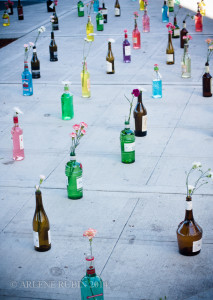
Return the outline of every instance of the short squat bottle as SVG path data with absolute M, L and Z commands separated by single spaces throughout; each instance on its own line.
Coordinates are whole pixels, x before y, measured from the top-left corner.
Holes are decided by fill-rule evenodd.
M 205 72 L 202 77 L 202 83 L 203 93 L 203 97 L 212 97 L 212 77 L 209 72 L 209 64 L 210 63 L 206 62 L 205 67 Z
M 98 12 L 97 16 L 96 14 L 96 19 L 97 31 L 103 31 L 104 29 L 104 20 L 103 16 L 101 12 Z
M 146 136 L 147 134 L 147 111 L 144 105 L 143 106 L 142 97 L 142 91 L 140 91 L 140 95 L 138 97 L 138 101 L 134 110 L 133 115 L 135 119 L 135 136 L 139 137 Z
M 172 38 L 179 38 L 180 36 L 180 29 L 177 23 L 177 19 L 175 15 L 174 20 L 174 24 L 175 28 L 173 29 L 172 30 Z
M 186 39 L 183 39 L 183 37 L 187 35 L 188 31 L 186 28 L 186 23 L 187 22 L 183 21 L 183 27 L 180 33 L 180 47 L 183 48 L 184 48 L 184 44 L 186 43 Z
M 124 30 L 124 34 L 123 49 L 123 62 L 126 63 L 130 63 L 131 61 L 131 49 L 130 44 L 128 40 L 127 30 Z
M 38 59 L 36 50 L 36 46 L 33 46 L 33 53 L 31 61 L 31 67 L 32 77 L 33 79 L 37 79 L 40 78 L 40 61 Z
M 32 75 L 29 70 L 28 65 L 28 63 L 26 59 L 24 62 L 24 71 L 22 73 L 22 82 L 23 92 L 23 96 L 29 96 L 33 95 L 33 88 Z
M 172 42 L 172 34 L 170 33 L 168 33 L 168 44 L 166 50 L 166 64 L 171 65 L 175 63 L 175 54 Z
M 41 252 L 48 251 L 51 247 L 51 246 L 50 226 L 48 218 L 43 206 L 42 199 L 42 195 L 40 190 L 35 191 L 36 201 L 36 206 L 34 215 L 33 220 L 33 228 L 34 248 L 35 250 Z
M 77 7 L 78 11 L 78 17 L 83 17 L 84 15 L 84 3 L 82 1 L 78 1 Z
M 17 10 L 18 14 L 18 20 L 24 20 L 23 7 L 21 4 L 20 0 L 18 0 Z
M 128 121 L 125 121 L 125 128 L 121 131 L 120 135 L 121 153 L 121 162 L 127 164 L 135 162 L 135 136 L 134 132 L 130 129 L 130 125 Z
M 76 158 L 75 153 L 72 152 L 70 155 L 70 160 L 71 161 L 67 162 L 65 169 L 65 173 L 67 177 L 67 188 L 68 198 L 71 199 L 79 199 L 83 197 L 83 187 L 82 176 L 83 170 L 82 172 L 82 167 L 81 163 L 76 162 Z
M 2 17 L 3 21 L 3 26 L 6 27 L 4 26 L 9 26 L 10 24 L 10 19 L 9 15 L 5 10 L 4 13 Z
M 184 78 L 190 78 L 191 76 L 191 60 L 190 56 L 188 52 L 188 47 L 189 47 L 188 43 L 185 43 L 184 46 L 184 51 L 181 62 L 182 72 L 182 73 L 181 77 Z
M 24 150 L 23 135 L 23 131 L 19 126 L 18 121 L 18 117 L 17 113 L 16 113 L 13 118 L 14 126 L 11 131 L 13 143 L 13 160 L 19 161 L 24 159 L 25 155 L 24 154 Z
M 144 14 L 142 18 L 143 30 L 143 32 L 150 32 L 150 19 L 147 12 L 147 8 L 144 9 Z
M 192 205 L 192 199 L 189 195 L 186 198 L 186 204 L 185 219 L 179 225 L 176 232 L 177 234 L 178 245 L 180 254 L 188 256 L 191 256 L 199 254 L 201 250 L 202 242 L 202 229 L 195 221 L 193 216 Z
M 87 68 L 87 62 L 85 62 L 87 61 L 83 62 L 83 68 L 81 74 L 81 79 L 82 93 L 82 97 L 86 98 L 90 98 L 91 97 L 90 80 L 90 74 Z
M 57 45 L 54 38 L 54 32 L 51 32 L 51 41 L 49 46 L 50 60 L 51 61 L 58 61 L 58 58 Z
M 166 2 L 165 0 L 162 8 L 162 22 L 167 23 L 169 22 L 169 11 L 168 7 L 166 3 Z
M 52 30 L 55 30 L 53 31 L 58 30 L 59 30 L 59 25 L 58 18 L 56 12 L 53 12 L 53 16 L 52 21 L 53 19 L 52 26 Z
M 94 33 L 94 27 L 91 21 L 91 16 L 88 16 L 88 21 L 86 26 L 86 30 L 87 38 L 89 41 L 94 41 L 94 35 L 89 35 Z
M 114 62 L 114 58 L 111 47 L 111 43 L 109 40 L 108 45 L 108 52 L 106 58 L 106 66 L 107 68 L 106 73 L 109 74 L 113 74 L 115 73 Z
M 161 74 L 160 74 L 158 65 L 155 65 L 154 68 L 153 78 L 152 85 L 152 97 L 155 98 L 162 98 L 162 79 Z
M 61 97 L 61 101 L 62 117 L 63 120 L 70 120 L 74 117 L 73 100 L 73 96 L 69 91 L 69 87 L 68 83 L 65 83 L 64 90 L 64 92 Z

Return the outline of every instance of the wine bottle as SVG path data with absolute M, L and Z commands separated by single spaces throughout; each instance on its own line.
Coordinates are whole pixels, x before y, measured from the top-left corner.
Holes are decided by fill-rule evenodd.
M 174 10 L 174 0 L 168 0 L 168 4 L 169 12 L 173 12 Z
M 5 9 L 3 16 L 2 15 L 3 22 L 3 26 L 9 26 L 10 24 L 10 19 L 9 15 Z
M 17 10 L 18 12 L 18 20 L 24 20 L 23 10 L 23 6 L 21 4 L 20 0 L 18 0 Z
M 94 13 L 98 13 L 99 11 L 99 0 L 94 0 L 93 7 Z
M 135 162 L 135 135 L 133 131 L 131 130 L 130 129 L 130 125 L 128 121 L 125 121 L 125 128 L 121 131 L 120 136 L 121 154 L 121 162 L 127 164 Z
M 177 19 L 175 15 L 174 19 L 174 23 L 173 23 L 175 27 L 176 28 L 172 29 L 172 38 L 179 38 L 180 36 L 180 29 L 177 23 Z
M 191 76 L 191 60 L 190 56 L 188 52 L 188 47 L 189 47 L 188 43 L 185 43 L 184 46 L 184 51 L 181 62 L 182 72 L 182 73 L 181 77 L 184 78 L 190 78 Z
M 157 64 L 155 64 L 154 67 L 154 71 L 152 85 L 152 97 L 155 98 L 162 98 L 162 79 L 161 75 L 159 71 L 159 68 Z
M 144 105 L 143 106 L 142 97 L 142 91 L 140 91 L 140 95 L 138 97 L 138 101 L 134 110 L 133 115 L 135 119 L 135 136 L 139 137 L 146 136 L 147 134 L 147 111 Z
M 128 40 L 127 30 L 124 30 L 124 38 L 125 38 L 123 42 L 123 62 L 126 63 L 130 63 L 131 61 L 131 49 L 130 44 Z
M 203 93 L 203 97 L 212 97 L 212 77 L 209 72 L 209 64 L 210 63 L 206 62 L 205 67 L 205 72 L 202 77 L 202 83 Z
M 54 1 L 51 0 L 47 0 L 46 5 L 47 3 L 47 11 L 50 12 L 55 12 L 55 8 Z
M 44 209 L 42 201 L 42 194 L 40 190 L 36 190 L 35 194 L 36 198 L 36 206 L 34 215 L 33 220 L 33 229 L 34 245 L 34 249 L 37 251 L 41 252 L 48 251 L 51 247 L 50 227 L 48 218 Z
M 186 28 L 186 23 L 187 22 L 183 21 L 183 27 L 180 33 L 180 47 L 183 48 L 184 48 L 184 44 L 186 43 L 186 40 L 182 38 L 187 35 L 188 31 Z
M 203 17 L 200 12 L 199 6 L 198 4 L 197 14 L 196 12 L 195 19 L 195 31 L 198 32 L 202 32 L 203 30 Z
M 38 59 L 36 50 L 36 46 L 33 46 L 33 54 L 31 62 L 31 66 L 32 78 L 34 78 L 35 79 L 40 78 L 40 61 Z
M 53 16 L 52 21 L 53 19 L 52 26 L 52 30 L 59 30 L 59 26 L 58 19 L 56 12 L 53 12 Z
M 202 242 L 202 229 L 194 220 L 192 208 L 192 200 L 191 196 L 187 196 L 186 199 L 186 206 L 185 219 L 179 225 L 176 232 L 177 233 L 177 237 L 179 249 L 180 254 L 188 256 L 191 256 L 199 254 L 201 250 Z
M 83 17 L 84 15 L 84 3 L 82 1 L 78 1 L 77 7 L 78 9 L 78 17 Z
M 94 41 L 94 35 L 90 35 L 90 34 L 94 33 L 94 27 L 91 21 L 91 16 L 88 16 L 88 21 L 86 26 L 86 30 L 87 38 L 89 41 Z
M 69 91 L 69 87 L 68 82 L 64 82 L 64 92 L 61 97 L 61 101 L 62 117 L 63 120 L 70 120 L 74 117 L 73 102 L 73 96 Z
M 108 41 L 108 53 L 106 57 L 107 69 L 106 73 L 109 74 L 113 74 L 115 73 L 114 64 L 114 58 L 111 48 L 111 43 L 112 42 Z
M 135 24 L 134 29 L 132 33 L 133 49 L 140 49 L 141 47 L 140 32 L 138 29 L 137 23 L 137 19 L 135 17 Z
M 169 22 L 169 11 L 168 7 L 166 3 L 166 2 L 165 0 L 162 8 L 162 22 L 167 22 L 165 23 Z
M 24 154 L 23 134 L 23 130 L 19 127 L 18 120 L 18 113 L 16 112 L 13 118 L 14 126 L 11 131 L 13 143 L 13 160 L 19 161 L 24 159 L 25 155 Z
M 9 0 L 8 1 L 8 13 L 9 15 L 13 15 L 13 5 L 14 3 Z
M 102 13 L 101 14 L 100 10 L 96 16 L 96 19 L 97 31 L 103 31 L 104 29 L 104 21 Z
M 50 57 L 50 61 L 58 61 L 57 48 L 57 47 L 54 37 L 54 32 L 51 32 L 51 41 L 49 47 Z
M 86 275 L 82 278 L 80 283 L 81 295 L 81 300 L 93 299 L 104 300 L 103 286 L 103 282 L 100 276 L 96 275 L 96 273 L 94 263 L 94 256 L 88 255 L 86 257 Z
M 82 97 L 86 98 L 90 98 L 91 94 L 90 87 L 90 74 L 87 69 L 87 63 L 85 62 L 83 62 L 83 69 L 81 73 L 81 77 L 82 93 Z
M 29 70 L 28 66 L 28 62 L 25 57 L 24 66 L 24 71 L 22 73 L 22 82 L 23 92 L 23 96 L 29 96 L 33 95 L 33 88 L 32 75 Z
M 105 6 L 105 5 L 104 1 L 102 4 L 102 8 L 100 8 L 100 10 L 102 14 L 104 19 L 104 23 L 107 23 L 108 10 L 107 9 Z
M 115 15 L 116 17 L 120 17 L 121 16 L 121 12 L 120 5 L 118 0 L 116 0 L 114 8 L 115 10 Z
M 150 19 L 147 12 L 147 8 L 144 9 L 144 14 L 142 18 L 143 30 L 143 32 L 150 32 Z
M 79 199 L 83 197 L 83 191 L 82 172 L 83 174 L 82 168 L 82 164 L 78 162 L 76 162 L 76 158 L 75 153 L 71 152 L 70 155 L 70 160 L 71 161 L 67 162 L 65 169 L 65 173 L 68 179 L 67 186 L 67 191 L 69 200 L 70 199 Z
M 175 63 L 175 56 L 174 49 L 172 43 L 172 37 L 171 33 L 168 33 L 168 44 L 166 50 L 167 59 L 166 60 L 166 64 L 171 65 Z

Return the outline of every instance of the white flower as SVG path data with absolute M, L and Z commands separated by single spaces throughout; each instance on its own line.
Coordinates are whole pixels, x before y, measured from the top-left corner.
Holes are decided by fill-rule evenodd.
M 40 28 L 42 31 L 43 32 L 47 31 L 46 30 L 45 26 L 41 26 Z
M 36 190 L 39 190 L 39 185 L 37 185 L 35 186 Z
M 15 107 L 13 108 L 17 115 L 18 114 L 23 114 L 23 112 L 17 107 Z
M 109 37 L 108 42 L 115 43 L 115 40 L 111 38 L 110 39 Z
M 45 175 L 40 175 L 40 180 L 43 180 L 41 181 L 45 180 L 46 176 L 45 178 Z
M 193 168 L 197 168 L 202 167 L 202 164 L 199 162 L 193 162 L 193 165 L 192 163 Z
M 190 195 L 195 188 L 194 186 L 190 185 L 188 185 L 188 190 Z
M 64 85 L 70 85 L 72 83 L 69 81 L 62 81 L 61 83 Z
M 143 92 L 146 92 L 147 90 L 139 86 L 138 89 Z
M 34 45 L 34 43 L 33 42 L 29 42 L 29 44 L 32 48 Z

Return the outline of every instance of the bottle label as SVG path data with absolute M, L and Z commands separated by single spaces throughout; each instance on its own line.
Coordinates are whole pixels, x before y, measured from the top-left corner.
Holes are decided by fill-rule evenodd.
M 39 247 L 39 237 L 38 232 L 33 231 L 34 245 L 35 247 Z
M 146 132 L 147 130 L 147 115 L 146 115 L 142 117 L 142 132 Z
M 48 243 L 51 244 L 51 237 L 50 230 L 48 230 Z
M 168 0 L 168 5 L 169 7 L 173 7 L 174 5 L 174 0 Z
M 102 15 L 107 15 L 108 13 L 107 9 L 104 9 L 100 10 L 100 13 L 102 13 Z
M 182 73 L 186 73 L 187 71 L 187 66 L 183 64 L 182 65 Z
M 115 8 L 115 16 L 119 16 L 120 14 L 120 9 L 119 8 Z
M 131 143 L 124 143 L 124 152 L 130 152 L 135 151 L 135 142 Z
M 23 16 L 23 10 L 21 6 L 19 9 L 18 7 L 18 16 L 21 16 L 19 17 Z
M 167 54 L 167 62 L 173 62 L 174 60 L 174 54 Z
M 4 18 L 4 23 L 7 24 L 8 24 L 8 18 Z
M 202 242 L 202 237 L 200 240 L 193 242 L 192 252 L 196 252 L 200 250 L 201 250 Z
M 84 7 L 81 6 L 79 9 L 80 12 L 84 11 Z
M 103 293 L 102 293 L 100 294 L 99 294 L 91 296 L 87 296 L 87 299 L 91 299 L 97 297 L 103 296 Z
M 83 188 L 83 183 L 82 176 L 76 179 L 77 183 L 77 190 L 79 190 Z
M 58 24 L 56 24 L 52 23 L 53 30 L 58 30 Z
M 112 72 L 112 63 L 108 61 L 107 62 L 107 72 Z
M 137 37 L 134 37 L 133 39 L 133 43 L 136 44 L 137 44 Z
M 130 56 L 131 54 L 131 47 L 129 46 L 125 46 L 125 56 Z
M 57 58 L 57 51 L 53 52 L 54 59 L 55 58 Z
M 89 92 L 90 90 L 90 79 L 87 79 L 87 88 Z
M 25 78 L 26 79 L 22 79 L 23 89 L 23 91 L 29 91 L 29 83 L 28 82 L 29 80 Z
M 190 210 L 188 211 L 192 210 L 192 201 L 186 201 L 186 210 Z
M 174 36 L 179 36 L 180 34 L 180 29 L 174 29 Z
M 40 75 L 40 70 L 32 70 L 32 74 L 35 75 Z
M 24 149 L 23 139 L 23 135 L 19 135 L 19 138 L 20 150 Z
M 103 25 L 104 21 L 103 23 L 103 20 L 99 20 L 99 25 Z

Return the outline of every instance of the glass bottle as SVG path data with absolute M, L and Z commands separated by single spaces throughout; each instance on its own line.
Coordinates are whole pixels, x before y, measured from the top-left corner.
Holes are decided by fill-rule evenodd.
M 77 7 L 78 9 L 78 17 L 83 17 L 84 15 L 84 3 L 82 1 L 78 1 Z
M 147 111 L 143 104 L 142 99 L 142 91 L 140 91 L 140 95 L 138 97 L 138 101 L 134 110 L 133 115 L 135 119 L 135 132 L 134 130 L 135 136 L 139 137 L 146 136 L 147 134 Z
M 184 78 L 190 78 L 191 76 L 191 59 L 189 54 L 188 53 L 188 45 L 189 47 L 188 43 L 185 43 L 184 46 L 184 53 L 182 57 L 181 63 L 182 69 L 182 73 L 181 77 Z
M 173 12 L 174 10 L 174 0 L 168 0 L 168 4 L 169 12 Z
M 171 33 L 168 33 L 168 43 L 166 51 L 167 60 L 166 58 L 166 64 L 171 65 L 175 63 L 175 58 L 174 49 L 172 43 L 172 37 Z
M 116 0 L 114 8 L 115 15 L 116 17 L 120 17 L 121 16 L 121 12 L 120 5 L 118 0 Z
M 124 30 L 125 36 L 124 36 L 125 38 L 123 42 L 123 62 L 126 63 L 130 63 L 131 61 L 131 49 L 130 44 L 128 40 L 127 30 Z
M 133 49 L 140 49 L 141 47 L 140 35 L 140 31 L 138 30 L 137 21 L 135 17 L 135 25 L 134 29 L 132 33 Z
M 24 71 L 22 73 L 22 78 L 23 94 L 25 96 L 29 96 L 33 95 L 33 88 L 32 75 L 29 70 L 28 65 L 27 59 L 25 56 L 24 67 Z
M 172 30 L 172 38 L 179 38 L 180 36 L 180 29 L 177 23 L 177 19 L 175 15 L 174 19 L 174 23 L 172 24 L 176 27 L 173 29 Z
M 46 5 L 47 3 L 47 11 L 50 12 L 55 12 L 55 6 L 53 1 L 51 0 L 47 0 Z
M 176 233 L 177 233 L 177 237 L 179 249 L 180 254 L 188 256 L 191 256 L 199 254 L 201 250 L 202 242 L 202 229 L 194 220 L 192 208 L 192 200 L 191 196 L 187 196 L 186 199 L 186 206 L 185 219 L 178 226 Z
M 89 41 L 94 41 L 94 36 L 92 35 L 90 36 L 91 33 L 94 33 L 94 27 L 91 21 L 91 16 L 88 16 L 88 21 L 86 26 L 86 30 L 87 38 Z
M 102 14 L 104 19 L 104 23 L 107 23 L 107 19 L 108 11 L 106 7 L 105 8 L 105 4 L 106 3 L 102 2 L 102 8 L 100 8 L 100 10 Z
M 183 21 L 183 27 L 180 33 L 180 47 L 183 48 L 184 48 L 184 44 L 186 43 L 186 40 L 182 38 L 187 35 L 188 31 L 186 28 L 186 23 L 187 22 Z
M 51 244 L 50 227 L 49 221 L 43 206 L 42 199 L 42 194 L 40 190 L 36 190 L 35 194 L 36 198 L 36 206 L 34 215 L 33 220 L 33 228 L 34 248 L 35 250 L 41 252 L 47 251 L 51 248 Z
M 147 8 L 144 9 L 144 14 L 142 18 L 143 30 L 143 32 L 150 32 L 150 19 L 147 13 Z
M 103 31 L 104 29 L 104 21 L 103 16 L 101 12 L 97 12 L 99 13 L 96 15 L 97 32 L 98 31 Z
M 111 48 L 111 43 L 109 40 L 108 45 L 108 53 L 106 57 L 107 69 L 106 73 L 109 74 L 113 74 L 115 73 L 114 64 L 114 58 Z
M 159 71 L 159 67 L 157 65 L 155 66 L 154 67 L 153 79 L 152 84 L 152 97 L 155 98 L 162 98 L 162 77 Z
M 99 0 L 94 0 L 93 7 L 94 13 L 98 13 L 99 11 Z
M 8 3 L 8 13 L 9 15 L 13 15 L 13 2 L 12 2 L 9 0 L 8 1 L 7 5 Z
M 86 275 L 82 278 L 80 283 L 81 295 L 81 300 L 93 299 L 96 300 L 104 300 L 103 287 L 103 282 L 100 276 L 96 275 L 96 273 L 94 263 L 94 257 L 95 256 L 87 255 L 85 259 L 86 259 Z
M 139 9 L 143 11 L 144 9 L 144 0 L 139 0 Z
M 51 32 L 51 41 L 49 46 L 50 60 L 51 61 L 58 61 L 57 49 L 57 45 L 54 38 L 54 32 Z
M 9 26 L 10 24 L 10 20 L 9 15 L 5 10 L 4 13 L 2 17 L 3 21 L 3 26 Z
M 125 121 L 125 128 L 121 131 L 120 135 L 121 153 L 121 162 L 127 164 L 135 162 L 135 135 L 133 131 L 131 130 L 130 129 L 130 125 L 128 121 Z
M 162 8 L 162 22 L 166 22 L 165 23 L 169 22 L 169 11 L 168 7 L 166 3 L 166 1 L 164 1 L 164 4 Z
M 52 26 L 52 30 L 59 30 L 59 26 L 58 19 L 56 12 L 53 12 L 53 19 Z
M 18 12 L 18 20 L 24 20 L 23 10 L 23 6 L 21 4 L 20 0 L 18 0 L 17 10 Z
M 17 113 L 16 113 L 13 118 L 14 126 L 11 131 L 13 142 L 13 160 L 19 161 L 24 159 L 25 156 L 24 153 L 23 134 L 23 130 L 19 127 L 18 121 L 18 117 Z
M 195 16 L 195 31 L 198 32 L 202 32 L 203 30 L 203 17 L 200 12 L 199 5 L 197 11 L 197 12 Z
M 83 187 L 82 176 L 83 170 L 82 172 L 82 167 L 81 163 L 76 162 L 76 157 L 74 152 L 71 152 L 70 155 L 70 160 L 71 161 L 67 162 L 65 169 L 65 173 L 68 178 L 67 184 L 67 188 L 68 198 L 71 199 L 79 199 L 83 197 Z
M 81 77 L 82 93 L 82 97 L 86 98 L 90 98 L 91 94 L 90 85 L 90 74 L 87 69 L 87 63 L 85 62 L 83 62 L 83 69 L 81 73 Z
M 205 67 L 205 72 L 202 77 L 202 83 L 203 93 L 203 97 L 212 97 L 212 77 L 209 72 L 209 64 L 210 63 L 206 62 Z
M 69 91 L 69 87 L 68 83 L 64 83 L 64 92 L 61 97 L 61 101 L 62 117 L 63 120 L 70 120 L 74 117 L 73 100 L 73 96 Z
M 32 78 L 36 79 L 39 78 L 40 78 L 40 61 L 38 59 L 36 50 L 36 46 L 33 46 L 33 53 L 31 61 L 31 66 Z

